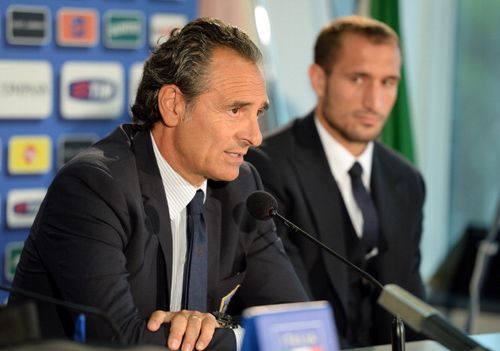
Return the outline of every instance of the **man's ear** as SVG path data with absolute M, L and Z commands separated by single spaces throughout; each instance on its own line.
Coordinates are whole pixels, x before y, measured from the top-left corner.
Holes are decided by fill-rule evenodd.
M 308 71 L 311 84 L 312 87 L 318 97 L 323 97 L 325 90 L 327 77 L 325 72 L 323 68 L 317 64 L 311 64 Z
M 160 90 L 158 96 L 158 103 L 159 111 L 162 117 L 164 124 L 169 127 L 174 127 L 178 125 L 181 121 L 184 115 L 185 105 L 185 101 L 183 95 L 180 90 L 176 85 L 172 84 L 162 86 Z

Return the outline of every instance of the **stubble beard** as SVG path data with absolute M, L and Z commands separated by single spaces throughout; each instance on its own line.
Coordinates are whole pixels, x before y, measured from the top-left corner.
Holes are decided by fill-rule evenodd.
M 326 114 L 324 114 L 324 119 L 328 126 L 332 129 L 338 134 L 345 140 L 350 143 L 362 144 L 366 144 L 370 142 L 379 138 L 381 131 L 379 131 L 373 135 L 362 135 L 354 130 L 349 130 L 345 127 L 336 122 L 334 118 L 332 118 Z

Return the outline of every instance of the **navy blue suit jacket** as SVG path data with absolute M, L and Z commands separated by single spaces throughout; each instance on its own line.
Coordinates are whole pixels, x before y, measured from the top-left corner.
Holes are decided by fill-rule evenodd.
M 259 171 L 266 189 L 277 198 L 281 214 L 345 257 L 346 253 L 346 234 L 349 229 L 345 227 L 343 201 L 338 187 L 333 177 L 314 122 L 314 114 L 310 113 L 306 117 L 294 120 L 288 125 L 266 137 L 259 148 L 251 150 L 246 157 Z M 383 284 L 390 283 L 397 284 L 420 297 L 424 297 L 424 286 L 419 272 L 420 260 L 420 241 L 422 230 L 422 210 L 425 193 L 423 180 L 418 171 L 401 157 L 380 143 L 375 141 L 372 170 L 371 189 L 379 215 L 382 239 L 377 260 L 378 278 Z M 318 246 L 278 223 L 278 234 L 282 237 L 287 252 L 305 288 L 313 299 L 329 300 L 334 307 L 336 320 L 341 338 L 346 335 L 346 319 L 348 295 L 348 269 L 346 265 L 322 250 Z M 391 316 L 376 306 L 373 324 L 375 329 L 376 343 L 390 343 Z
M 168 324 L 154 334 L 146 330 L 146 323 L 151 313 L 157 309 L 168 310 L 172 271 L 171 228 L 167 201 L 154 154 L 149 132 L 133 125 L 122 125 L 107 137 L 73 159 L 60 170 L 49 188 L 26 242 L 12 286 L 99 308 L 107 312 L 116 323 L 128 343 L 149 343 L 165 345 L 168 332 Z M 221 299 L 241 283 L 229 306 L 229 312 L 239 314 L 244 307 L 265 304 L 305 301 L 307 297 L 285 253 L 272 221 L 256 221 L 246 211 L 245 200 L 251 192 L 262 188 L 261 180 L 253 167 L 246 163 L 241 166 L 239 178 L 231 182 L 208 182 L 204 213 L 209 239 L 208 293 L 207 302 L 209 311 L 219 310 Z M 71 336 L 73 331 L 72 313 L 40 303 L 43 337 Z M 111 331 L 102 321 L 91 318 L 87 326 L 89 339 L 104 341 L 113 339 Z M 211 349 L 222 350 L 234 350 L 233 331 L 218 328 Z M 13 295 L 8 303 L 14 303 L 23 298 Z

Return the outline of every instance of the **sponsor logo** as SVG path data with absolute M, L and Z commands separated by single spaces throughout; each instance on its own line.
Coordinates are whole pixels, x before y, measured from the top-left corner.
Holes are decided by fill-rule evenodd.
M 138 48 L 144 44 L 144 17 L 141 11 L 121 11 L 111 10 L 105 13 L 105 25 L 104 29 L 105 33 L 104 40 L 104 45 L 109 48 L 132 49 Z
M 143 67 L 143 63 L 141 62 L 137 62 L 133 64 L 132 64 L 129 70 L 129 92 L 128 90 L 129 98 L 129 102 L 128 106 L 132 106 L 134 104 L 138 88 L 139 85 L 142 78 Z M 130 108 L 129 110 L 129 114 L 132 115 Z
M 172 30 L 174 29 L 183 27 L 187 22 L 187 17 L 183 15 L 179 14 L 172 14 L 160 13 L 152 15 L 150 19 L 149 30 L 149 43 L 151 47 L 155 47 L 168 39 Z
M 61 113 L 64 119 L 111 119 L 118 118 L 122 113 L 125 100 L 124 95 L 124 76 L 122 64 L 115 62 L 89 62 L 69 61 L 62 66 L 61 73 Z
M 10 283 L 13 281 L 17 265 L 19 261 L 23 247 L 24 243 L 22 242 L 10 242 L 5 246 L 4 257 L 5 261 L 4 262 L 4 273 L 6 280 Z
M 72 82 L 69 87 L 70 93 L 70 97 L 75 99 L 97 101 L 104 101 L 113 99 L 116 94 L 116 90 L 117 90 L 112 81 L 100 80 L 94 79 L 96 80 L 80 81 Z
M 52 82 L 52 65 L 47 61 L 24 61 L 0 60 L 0 119 L 46 119 L 52 112 L 53 85 Z
M 62 46 L 78 46 L 87 47 L 96 45 L 98 38 L 98 14 L 96 10 L 90 9 L 77 9 L 63 8 L 58 11 L 57 30 L 57 43 Z
M 8 173 L 17 175 L 22 174 L 37 174 L 46 173 L 50 170 L 51 160 L 51 139 L 47 136 L 14 136 L 9 140 L 8 157 Z
M 25 228 L 29 228 L 32 224 L 39 209 L 42 201 L 46 193 L 46 188 L 36 188 L 34 189 L 14 189 L 8 192 L 7 197 L 7 209 L 6 220 L 7 227 L 14 229 Z
M 48 7 L 22 6 L 12 5 L 8 7 L 6 17 L 6 39 L 9 44 L 18 45 L 44 45 L 50 40 L 50 13 Z
M 81 151 L 87 148 L 94 143 L 97 139 L 97 135 L 83 135 L 77 134 L 75 135 L 64 135 L 59 138 L 58 149 L 57 153 L 58 155 L 58 167 L 60 168 L 77 154 Z

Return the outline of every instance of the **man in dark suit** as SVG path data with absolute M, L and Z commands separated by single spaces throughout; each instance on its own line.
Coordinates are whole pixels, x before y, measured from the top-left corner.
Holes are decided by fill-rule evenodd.
M 217 20 L 199 19 L 174 32 L 146 61 L 135 103 L 132 108 L 135 124 L 123 125 L 69 162 L 57 175 L 49 188 L 26 242 L 12 286 L 84 305 L 94 306 L 106 311 L 128 343 L 150 343 L 167 346 L 173 350 L 235 350 L 242 334 L 240 329 L 226 323 L 228 314 L 239 314 L 246 306 L 304 301 L 307 297 L 286 255 L 272 223 L 256 221 L 247 214 L 245 202 L 250 193 L 263 188 L 258 173 L 242 159 L 249 147 L 259 145 L 262 139 L 257 120 L 269 103 L 260 66 L 261 54 L 245 33 Z M 40 302 L 41 325 L 44 337 L 72 336 L 74 327 L 74 313 Z M 91 340 L 106 341 L 116 337 L 103 322 L 88 316 L 87 334 Z M 11 296 L 10 303 L 18 303 L 23 297 L 19 294 Z
M 256 166 L 263 180 L 265 188 L 278 199 L 280 213 L 359 266 L 369 271 L 383 283 L 396 283 L 419 297 L 424 297 L 424 286 L 419 272 L 424 184 L 420 173 L 401 157 L 376 140 L 396 100 L 401 64 L 401 54 L 397 35 L 391 28 L 375 20 L 353 16 L 333 21 L 321 31 L 315 45 L 315 61 L 309 69 L 310 80 L 317 97 L 317 104 L 314 111 L 266 137 L 261 147 L 250 151 L 246 158 Z M 377 306 L 372 288 L 353 271 L 314 244 L 278 223 L 278 233 L 284 241 L 286 250 L 302 282 L 313 299 L 326 299 L 332 303 L 338 328 L 344 347 L 357 347 L 390 342 L 391 316 Z

